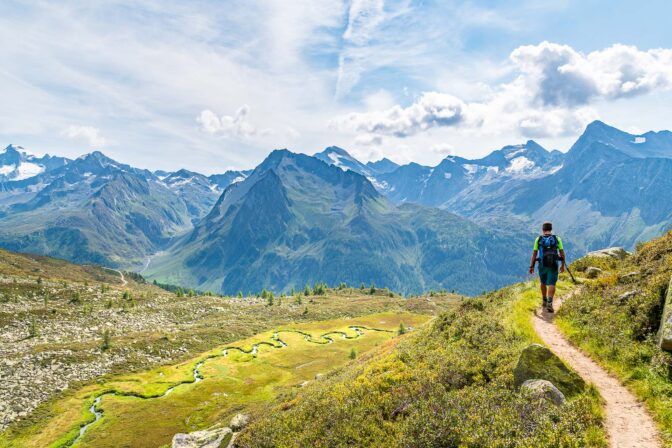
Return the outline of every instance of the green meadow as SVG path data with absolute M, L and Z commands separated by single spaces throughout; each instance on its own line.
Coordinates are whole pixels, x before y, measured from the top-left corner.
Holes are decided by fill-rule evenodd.
M 292 395 L 293 391 L 352 361 L 353 351 L 357 357 L 375 347 L 395 342 L 397 330 L 402 322 L 406 328 L 416 328 L 428 320 L 430 316 L 389 312 L 354 318 L 286 325 L 241 341 L 218 347 L 182 363 L 164 366 L 143 372 L 116 376 L 102 383 L 89 385 L 51 404 L 50 418 L 30 426 L 10 440 L 0 441 L 10 447 L 59 447 L 64 446 L 91 447 L 155 447 L 169 444 L 174 434 L 202 429 L 226 421 L 237 412 L 255 412 L 274 399 Z M 103 415 L 97 421 L 90 408 L 97 397 L 101 397 L 95 409 Z M 85 433 L 79 437 L 81 427 L 88 424 Z

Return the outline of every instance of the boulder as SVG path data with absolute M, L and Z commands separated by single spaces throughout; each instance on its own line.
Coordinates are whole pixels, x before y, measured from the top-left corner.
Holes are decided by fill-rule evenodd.
M 636 290 L 631 290 L 629 291 L 622 293 L 624 294 L 619 295 L 617 299 L 620 303 L 624 303 L 628 301 L 634 297 L 642 291 Z
M 524 382 L 521 387 L 521 391 L 526 391 L 534 397 L 538 399 L 546 399 L 559 406 L 565 403 L 566 399 L 564 395 L 554 384 L 549 381 L 540 379 L 532 379 Z
M 672 277 L 668 286 L 668 287 L 665 301 L 659 329 L 659 345 L 661 349 L 672 353 Z
M 633 271 L 628 273 L 620 275 L 619 278 L 619 282 L 624 283 L 636 280 L 639 276 L 641 273 L 638 271 Z
M 603 271 L 602 269 L 596 267 L 590 266 L 588 266 L 585 270 L 585 274 L 587 278 L 593 279 L 598 277 Z
M 625 259 L 631 253 L 620 247 L 611 247 L 608 248 L 590 252 L 586 255 L 593 257 L 606 257 L 621 260 Z
M 513 372 L 516 387 L 520 387 L 528 380 L 537 379 L 541 379 L 549 381 L 557 387 L 565 396 L 569 398 L 583 391 L 585 387 L 585 383 L 581 377 L 570 369 L 549 349 L 539 344 L 531 344 L 522 351 L 517 364 Z
M 229 425 L 231 429 L 235 432 L 242 430 L 249 422 L 249 417 L 247 414 L 237 413 L 231 420 Z
M 218 429 L 196 431 L 191 433 L 179 433 L 174 436 L 172 442 L 172 448 L 218 448 L 221 446 L 226 446 L 225 439 L 230 440 L 232 432 L 231 428 L 216 428 Z

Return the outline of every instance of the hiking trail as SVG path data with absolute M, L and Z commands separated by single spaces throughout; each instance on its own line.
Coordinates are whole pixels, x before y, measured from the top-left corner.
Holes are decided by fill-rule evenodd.
M 658 448 L 662 446 L 657 427 L 641 402 L 617 379 L 611 375 L 588 356 L 579 349 L 570 344 L 554 324 L 554 315 L 538 309 L 534 313 L 533 323 L 534 329 L 546 345 L 558 356 L 588 382 L 594 384 L 604 401 L 605 425 L 609 440 L 609 446 L 613 448 Z M 562 304 L 563 298 L 556 298 L 556 313 Z M 580 290 L 575 289 L 573 294 Z

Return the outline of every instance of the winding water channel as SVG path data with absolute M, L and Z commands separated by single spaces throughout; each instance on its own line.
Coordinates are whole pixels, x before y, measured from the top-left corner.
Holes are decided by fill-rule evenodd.
M 271 341 L 263 341 L 253 344 L 249 350 L 239 346 L 227 346 L 223 348 L 220 354 L 216 354 L 210 355 L 204 358 L 195 365 L 192 372 L 193 379 L 176 383 L 166 390 L 163 394 L 156 396 L 144 396 L 140 394 L 130 393 L 124 393 L 113 391 L 104 392 L 96 396 L 89 410 L 94 416 L 93 420 L 81 426 L 78 435 L 70 442 L 68 446 L 72 446 L 78 443 L 91 426 L 97 422 L 102 418 L 104 413 L 100 406 L 103 398 L 107 396 L 116 396 L 135 397 L 141 399 L 158 399 L 167 396 L 178 387 L 185 385 L 198 383 L 204 379 L 200 371 L 205 362 L 209 360 L 228 356 L 229 352 L 233 350 L 254 356 L 258 354 L 259 346 L 267 346 L 277 349 L 281 349 L 288 346 L 279 336 L 280 333 L 292 333 L 302 335 L 307 342 L 321 345 L 333 343 L 334 341 L 333 335 L 338 335 L 345 339 L 355 339 L 361 337 L 367 331 L 394 333 L 392 330 L 378 329 L 364 326 L 353 325 L 347 327 L 355 332 L 355 336 L 350 336 L 344 331 L 332 331 L 322 334 L 318 338 L 314 338 L 311 334 L 300 330 L 279 330 L 273 333 L 271 337 Z

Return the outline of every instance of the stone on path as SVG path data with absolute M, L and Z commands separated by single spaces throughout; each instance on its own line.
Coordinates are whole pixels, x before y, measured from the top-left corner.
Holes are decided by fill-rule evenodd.
M 566 400 L 564 395 L 554 384 L 549 381 L 541 379 L 531 379 L 526 381 L 522 384 L 521 389 L 529 392 L 533 396 L 540 399 L 547 399 L 559 406 L 563 404 Z
M 516 387 L 521 387 L 527 380 L 540 379 L 550 381 L 554 385 L 567 397 L 571 397 L 583 391 L 585 387 L 585 382 L 581 377 L 571 370 L 549 349 L 539 344 L 531 344 L 522 351 L 517 364 L 513 372 Z
M 672 353 L 672 277 L 671 279 L 667 291 L 663 312 L 661 319 L 659 333 L 659 345 L 661 349 Z

